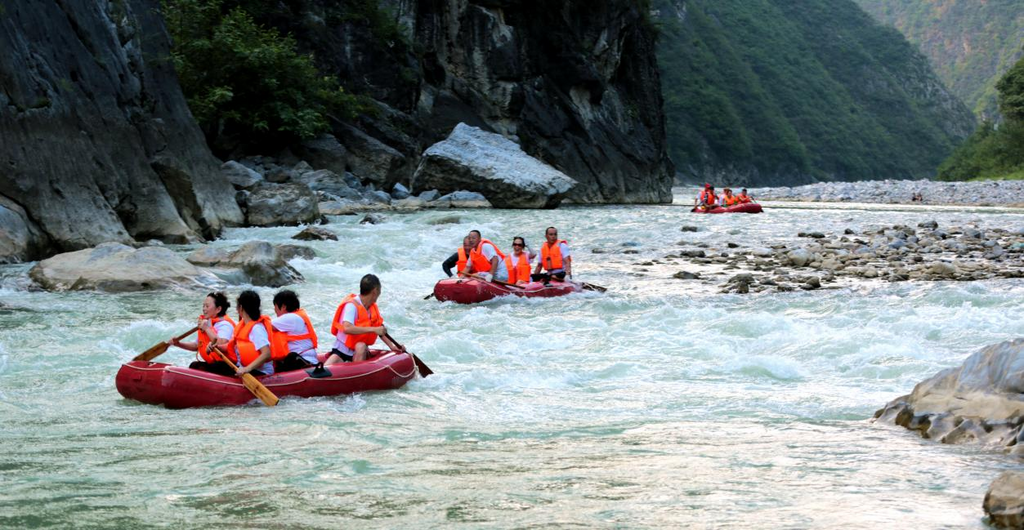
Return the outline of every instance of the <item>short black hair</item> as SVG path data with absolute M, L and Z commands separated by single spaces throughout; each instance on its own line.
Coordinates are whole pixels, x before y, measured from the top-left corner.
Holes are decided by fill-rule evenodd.
M 236 301 L 239 308 L 243 310 L 246 315 L 252 320 L 257 320 L 261 315 L 261 301 L 258 293 L 252 290 L 245 290 L 240 293 Z
M 299 298 L 295 292 L 291 290 L 282 290 L 275 295 L 273 301 L 274 306 L 283 306 L 287 312 L 294 312 L 300 308 Z
M 477 234 L 477 236 L 482 238 L 482 235 L 480 231 L 475 229 L 474 229 L 469 232 L 470 234 L 475 233 Z
M 230 303 L 227 298 L 226 293 L 219 291 L 217 292 L 212 292 L 207 295 L 208 298 L 212 298 L 214 300 L 215 306 L 219 308 L 218 314 L 217 316 L 221 317 L 225 316 L 227 311 L 230 307 Z
M 373 290 L 382 287 L 378 277 L 372 274 L 367 274 L 360 280 L 360 294 L 364 296 L 370 294 Z
M 545 229 L 545 235 L 547 234 L 548 230 L 555 230 L 557 235 L 557 228 L 556 228 L 552 226 Z

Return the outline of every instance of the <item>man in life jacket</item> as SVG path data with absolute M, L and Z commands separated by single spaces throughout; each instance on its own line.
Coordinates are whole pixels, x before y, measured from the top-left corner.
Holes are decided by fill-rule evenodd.
M 274 371 L 281 372 L 304 368 L 318 363 L 317 356 L 317 336 L 306 312 L 301 308 L 298 296 L 292 290 L 282 290 L 276 294 L 273 300 L 273 305 L 277 318 L 271 319 L 271 324 L 274 330 L 272 349 L 288 351 L 287 357 L 274 363 Z
M 274 373 L 273 361 L 282 360 L 288 352 L 272 348 L 273 329 L 270 318 L 261 314 L 261 299 L 255 291 L 247 290 L 241 293 L 236 300 L 239 318 L 233 337 L 224 348 L 217 347 L 225 352 L 226 356 L 240 368 L 239 376 L 245 373 L 249 373 L 254 376 L 269 375 Z
M 367 359 L 370 346 L 374 344 L 378 337 L 393 351 L 406 351 L 385 336 L 387 331 L 376 303 L 381 293 L 381 282 L 374 274 L 367 274 L 360 280 L 360 295 L 349 294 L 338 307 L 332 320 L 331 331 L 336 338 L 334 346 L 324 363 L 327 366 L 341 362 L 359 362 Z
M 744 204 L 752 202 L 752 198 L 748 196 L 746 188 L 743 188 L 740 194 L 736 196 L 739 200 L 739 204 Z
M 183 349 L 196 352 L 200 360 L 191 363 L 188 368 L 230 376 L 235 374 L 234 369 L 222 362 L 216 355 L 208 350 L 210 345 L 226 346 L 233 336 L 235 323 L 225 314 L 230 307 L 226 294 L 222 292 L 210 292 L 204 300 L 202 311 L 197 325 L 198 329 L 197 342 L 184 342 L 174 338 L 170 339 L 168 343 Z
M 725 188 L 721 200 L 721 204 L 726 207 L 734 206 L 740 204 L 738 196 L 734 196 L 732 192 L 731 188 Z
M 717 207 L 717 198 L 714 191 L 714 187 L 707 183 L 705 183 L 704 188 L 698 196 L 696 200 L 697 206 L 703 209 L 711 209 Z
M 540 246 L 540 258 L 535 268 L 533 278 L 536 281 L 548 282 L 553 278 L 564 282 L 566 275 L 572 277 L 572 259 L 570 250 L 566 241 L 558 239 L 558 230 L 554 227 L 548 227 L 545 231 L 546 241 Z M 542 267 L 546 272 L 541 274 Z
M 469 243 L 472 248 L 466 269 L 460 273 L 469 274 L 473 273 L 489 281 L 508 281 L 508 275 L 506 267 L 500 266 L 506 256 L 498 248 L 498 247 L 488 240 L 482 238 L 481 233 L 477 230 L 472 230 L 468 235 Z
M 469 256 L 473 248 L 469 243 L 469 238 L 467 235 L 463 240 L 463 245 L 454 253 L 442 263 L 442 268 L 448 277 L 453 277 L 451 270 L 454 267 L 457 273 L 464 270 L 468 262 Z
M 506 269 L 508 277 L 508 283 L 523 285 L 529 282 L 531 278 L 530 267 L 531 259 L 524 238 L 517 236 L 513 238 L 512 244 L 513 252 L 504 258 L 504 266 Z

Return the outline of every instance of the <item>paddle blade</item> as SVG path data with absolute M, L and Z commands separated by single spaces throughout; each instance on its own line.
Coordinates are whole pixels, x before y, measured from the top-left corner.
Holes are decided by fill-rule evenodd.
M 250 374 L 246 373 L 242 375 L 243 385 L 254 395 L 258 398 L 267 406 L 272 407 L 277 405 L 280 399 L 275 395 L 253 376 Z
M 410 353 L 419 372 L 422 377 L 426 377 L 434 373 L 419 357 L 415 355 Z
M 135 361 L 149 361 L 166 352 L 170 345 L 165 342 L 156 345 L 138 355 L 131 360 Z
M 607 291 L 607 288 L 598 285 L 587 283 L 583 283 L 583 289 L 603 293 Z

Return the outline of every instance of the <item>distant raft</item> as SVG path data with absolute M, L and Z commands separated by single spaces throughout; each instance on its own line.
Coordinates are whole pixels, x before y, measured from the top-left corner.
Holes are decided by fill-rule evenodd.
M 199 407 L 244 405 L 255 399 L 252 393 L 244 387 L 240 379 L 167 364 L 132 360 L 121 367 L 116 376 L 116 386 L 121 396 L 147 404 L 162 405 L 170 409 Z M 333 396 L 360 392 L 400 388 L 416 375 L 416 367 L 410 354 L 391 351 L 377 351 L 377 355 L 368 361 L 335 364 L 316 371 L 312 368 L 276 373 L 258 379 L 277 397 L 310 397 Z
M 482 302 L 496 298 L 511 295 L 530 298 L 537 297 L 555 297 L 583 291 L 583 284 L 571 281 L 564 282 L 552 281 L 546 285 L 540 282 L 531 282 L 520 287 L 507 286 L 475 279 L 462 279 L 450 278 L 441 280 L 434 286 L 434 295 L 440 301 L 451 301 L 462 304 L 469 304 Z
M 709 214 L 734 213 L 762 213 L 763 210 L 760 204 L 754 203 L 747 203 L 726 207 L 717 207 L 706 210 L 696 207 L 691 210 L 692 213 Z

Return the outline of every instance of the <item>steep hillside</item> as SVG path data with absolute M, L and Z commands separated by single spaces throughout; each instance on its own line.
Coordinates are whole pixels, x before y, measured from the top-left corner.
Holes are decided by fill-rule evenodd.
M 997 115 L 995 82 L 1022 56 L 1024 43 L 1024 5 L 1018 0 L 965 1 L 961 0 L 854 0 L 863 8 L 879 20 L 898 29 L 927 56 L 936 72 L 951 90 L 967 104 L 980 119 L 994 119 Z
M 685 179 L 710 179 L 760 185 L 805 183 L 820 180 L 853 180 L 891 178 L 923 178 L 932 176 L 936 167 L 973 128 L 972 114 L 940 84 L 925 59 L 894 30 L 881 26 L 849 0 L 811 0 L 797 4 L 783 0 L 659 0 L 653 5 L 661 29 L 658 56 L 662 74 L 670 155 Z

